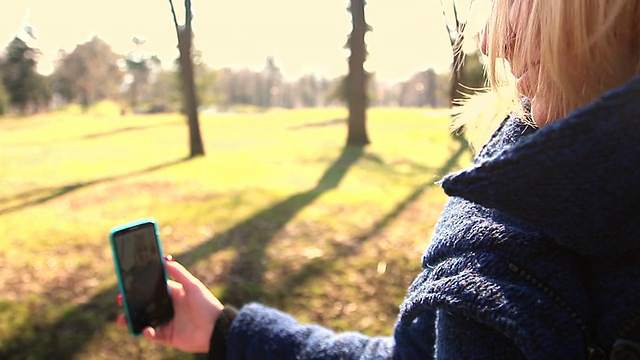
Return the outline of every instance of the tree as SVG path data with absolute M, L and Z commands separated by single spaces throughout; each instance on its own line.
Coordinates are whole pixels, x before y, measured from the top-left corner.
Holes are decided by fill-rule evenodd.
M 8 112 L 8 108 L 10 100 L 9 95 L 6 90 L 2 81 L 0 81 L 0 116 L 4 115 Z M 0 73 L 0 79 L 2 79 L 2 75 Z
M 181 102 L 180 81 L 179 75 L 177 72 L 168 70 L 160 70 L 152 79 L 148 95 L 149 107 L 148 112 L 156 113 L 162 112 L 179 111 Z
M 138 37 L 134 37 L 131 41 L 136 45 L 136 49 L 125 56 L 126 67 L 128 74 L 129 86 L 128 90 L 129 94 L 129 104 L 134 111 L 144 99 L 148 97 L 148 89 L 151 75 L 153 70 L 160 68 L 161 62 L 157 56 L 151 56 L 144 53 L 142 47 L 146 41 L 142 38 Z
M 446 27 L 448 32 L 453 55 L 451 78 L 449 96 L 451 106 L 455 106 L 461 95 L 467 92 L 471 88 L 484 86 L 484 74 L 482 66 L 475 66 L 480 64 L 479 59 L 480 54 L 475 52 L 466 56 L 462 49 L 462 43 L 464 40 L 464 31 L 466 27 L 470 12 L 475 0 L 446 0 L 440 0 Z M 472 64 L 470 69 L 465 69 L 468 64 Z M 467 60 L 469 56 L 475 58 Z
M 90 41 L 79 45 L 69 55 L 61 54 L 62 58 L 54 73 L 54 88 L 62 97 L 71 102 L 79 102 L 85 109 L 97 102 L 104 99 L 116 97 L 123 75 L 117 64 L 120 58 L 107 43 L 97 37 L 93 37 Z
M 327 96 L 327 100 L 331 102 L 335 101 L 348 104 L 351 94 L 351 90 L 349 76 L 341 76 L 334 80 L 334 83 L 330 91 Z M 366 105 L 373 101 L 375 96 L 374 86 L 375 84 L 375 80 L 374 73 L 372 73 L 365 71 L 365 105 Z
M 185 16 L 185 20 L 183 26 L 178 23 L 173 1 L 169 0 L 175 28 L 177 34 L 179 53 L 179 62 L 182 81 L 184 110 L 187 114 L 189 130 L 190 158 L 205 155 L 203 143 L 200 131 L 198 116 L 198 100 L 196 94 L 196 88 L 194 78 L 194 71 L 192 57 L 192 41 L 193 39 L 192 22 L 193 15 L 191 9 L 191 0 L 184 0 Z
M 53 91 L 50 77 L 48 77 L 38 73 L 34 76 L 33 81 L 31 88 L 32 88 L 29 98 L 31 104 L 34 108 L 37 113 L 42 109 L 47 108 L 53 95 Z
M 195 66 L 197 96 L 201 105 L 206 106 L 211 106 L 219 103 L 220 94 L 218 93 L 217 86 L 217 79 L 218 75 L 216 71 L 208 66 L 206 63 L 200 63 Z
M 347 76 L 348 90 L 348 106 L 349 110 L 348 129 L 347 145 L 353 145 L 362 146 L 370 143 L 367 132 L 366 125 L 366 100 L 367 78 L 364 68 L 364 64 L 367 54 L 365 39 L 366 32 L 371 30 L 370 26 L 366 23 L 364 10 L 366 2 L 365 0 L 351 0 L 348 10 L 351 14 L 352 18 L 352 31 L 348 39 L 348 46 L 350 50 L 349 65 L 349 72 Z
M 317 106 L 318 100 L 318 84 L 316 78 L 313 74 L 309 74 L 311 75 L 306 75 L 297 80 L 296 85 L 296 93 L 299 94 L 300 100 L 301 105 L 305 107 L 313 107 Z
M 220 95 L 217 88 L 218 75 L 217 71 L 209 67 L 202 59 L 199 51 L 194 51 L 193 64 L 194 62 L 194 71 L 196 91 L 199 105 L 206 106 L 211 106 L 220 102 Z
M 9 97 L 9 104 L 18 108 L 22 114 L 26 114 L 28 107 L 34 100 L 37 95 L 39 86 L 43 86 L 44 83 L 36 70 L 37 64 L 36 58 L 38 51 L 29 47 L 25 41 L 16 36 L 8 45 L 6 49 L 6 56 L 0 64 L 2 71 L 2 81 Z
M 265 99 L 264 103 L 265 107 L 279 106 L 283 106 L 282 99 L 283 87 L 282 89 L 283 81 L 283 77 L 280 69 L 275 64 L 275 59 L 272 57 L 268 57 L 266 61 L 266 65 L 263 71 L 263 77 L 265 78 L 264 87 L 264 95 Z
M 428 106 L 433 108 L 437 107 L 437 73 L 432 69 L 425 70 L 427 71 L 417 73 L 401 86 L 399 100 L 400 106 L 416 106 L 421 107 Z
M 474 52 L 465 54 L 463 67 L 461 71 L 460 82 L 466 89 L 472 91 L 475 89 L 483 88 L 487 86 L 487 80 L 483 65 L 481 61 L 481 52 L 477 50 Z

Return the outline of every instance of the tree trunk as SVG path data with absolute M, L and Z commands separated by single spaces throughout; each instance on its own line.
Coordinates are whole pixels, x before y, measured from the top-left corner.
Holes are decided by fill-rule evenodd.
M 185 22 L 183 26 L 179 26 L 174 6 L 173 1 L 169 0 L 170 5 L 178 40 L 180 70 L 181 74 L 183 90 L 183 107 L 188 119 L 190 155 L 191 158 L 205 155 L 203 143 L 200 131 L 198 116 L 198 105 L 194 77 L 193 62 L 191 56 L 193 34 L 191 25 L 192 19 L 191 0 L 184 0 L 185 12 Z
M 365 36 L 369 26 L 366 24 L 364 10 L 365 0 L 351 0 L 350 13 L 351 11 L 353 29 L 349 38 L 350 56 L 349 61 L 348 90 L 348 102 L 349 112 L 347 145 L 366 145 L 370 143 L 367 133 L 366 124 L 366 76 L 364 70 L 364 62 L 366 57 Z
M 183 88 L 183 101 L 184 109 L 188 119 L 190 152 L 190 157 L 204 156 L 205 154 L 203 143 L 200 131 L 198 115 L 198 104 L 195 86 L 193 64 L 191 57 L 191 51 L 192 35 L 190 30 L 190 26 L 180 27 L 178 35 L 179 39 L 179 50 L 180 54 L 179 58 Z

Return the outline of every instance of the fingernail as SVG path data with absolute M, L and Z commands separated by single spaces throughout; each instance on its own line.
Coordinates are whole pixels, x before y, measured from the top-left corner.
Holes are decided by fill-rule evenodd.
M 117 303 L 120 305 L 122 305 L 123 301 L 122 296 L 121 294 L 118 294 L 116 298 Z
M 174 261 L 174 258 L 170 255 L 165 255 L 164 258 L 167 261 Z

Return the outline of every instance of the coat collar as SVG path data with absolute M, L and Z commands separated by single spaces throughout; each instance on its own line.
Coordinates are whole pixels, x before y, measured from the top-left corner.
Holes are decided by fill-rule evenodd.
M 563 245 L 586 255 L 609 253 L 621 253 L 640 248 L 640 129 L 640 77 L 607 93 L 592 103 L 571 113 L 564 119 L 535 130 L 516 117 L 510 116 L 481 152 L 472 168 L 450 175 L 443 180 L 442 185 L 447 195 L 461 197 L 486 207 L 495 209 L 535 226 Z

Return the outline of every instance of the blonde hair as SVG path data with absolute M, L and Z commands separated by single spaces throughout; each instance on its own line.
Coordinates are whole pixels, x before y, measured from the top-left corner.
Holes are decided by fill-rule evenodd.
M 571 111 L 592 101 L 604 92 L 622 84 L 640 72 L 640 13 L 639 0 L 515 0 L 493 0 L 491 14 L 487 25 L 488 37 L 488 60 L 487 71 L 492 89 L 492 96 L 496 97 L 505 88 L 509 89 L 499 102 L 506 105 L 498 106 L 493 101 L 493 107 L 502 111 L 519 103 L 512 79 L 500 75 L 505 69 L 500 60 L 507 51 L 512 51 L 512 67 L 519 69 L 529 67 L 529 71 L 536 71 L 528 77 L 534 80 L 532 94 L 545 97 L 549 120 L 555 120 L 565 117 Z M 520 6 L 516 37 L 509 18 L 512 6 Z

